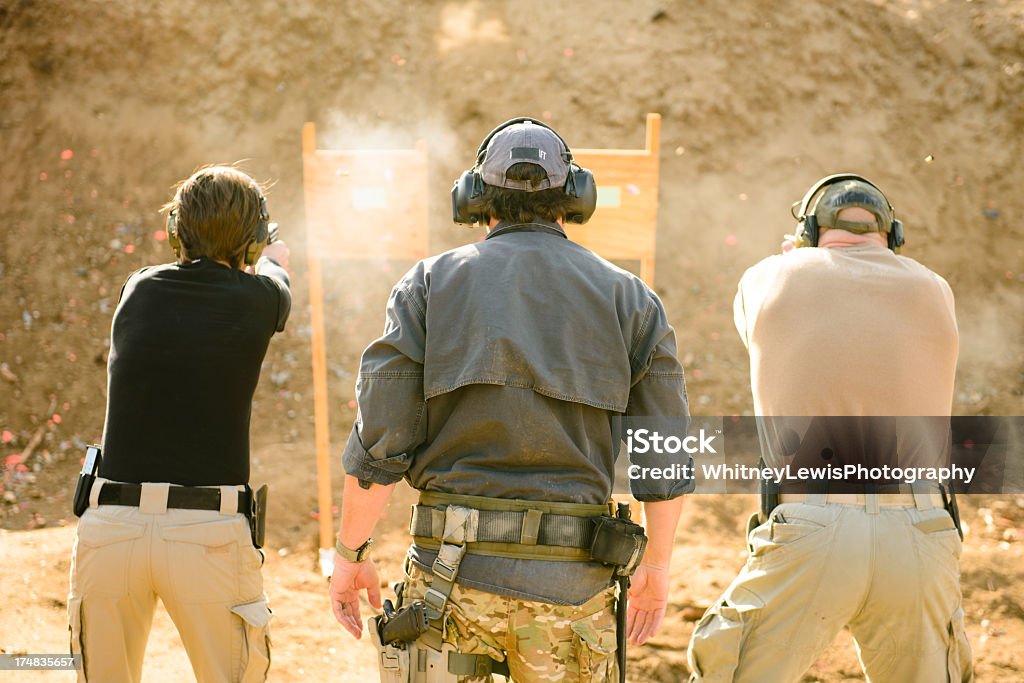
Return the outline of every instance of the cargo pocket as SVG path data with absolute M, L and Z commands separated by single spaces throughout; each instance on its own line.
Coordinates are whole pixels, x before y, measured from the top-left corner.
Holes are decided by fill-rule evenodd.
M 75 598 L 69 599 L 67 608 L 69 628 L 69 650 L 71 655 L 81 655 L 81 667 L 77 672 L 77 676 L 76 680 L 80 683 L 86 682 L 86 664 L 84 650 L 84 635 L 82 613 L 82 598 Z
M 688 651 L 688 662 L 693 675 L 691 680 L 709 683 L 729 683 L 733 680 L 745 636 L 749 631 L 762 604 L 753 594 L 736 588 L 730 597 L 724 598 L 708 609 L 695 628 Z
M 974 680 L 971 649 L 964 627 L 964 617 L 962 607 L 958 607 L 954 613 L 948 628 L 949 638 L 947 657 L 948 679 L 949 683 L 970 683 Z
M 243 683 L 263 683 L 267 678 L 270 666 L 270 647 L 269 622 L 272 615 L 265 598 L 257 601 L 234 606 L 230 610 L 241 619 L 242 642 L 240 668 L 241 674 L 239 680 Z
M 176 600 L 185 604 L 225 602 L 253 597 L 252 593 L 243 595 L 240 588 L 240 568 L 239 555 L 243 527 L 248 536 L 246 520 L 237 516 L 205 522 L 165 527 L 159 531 L 167 549 L 168 570 Z
M 601 628 L 595 625 L 590 617 L 571 623 L 570 626 L 574 634 L 574 647 L 576 651 L 579 667 L 581 683 L 593 682 L 597 683 L 614 680 L 617 644 L 615 626 Z

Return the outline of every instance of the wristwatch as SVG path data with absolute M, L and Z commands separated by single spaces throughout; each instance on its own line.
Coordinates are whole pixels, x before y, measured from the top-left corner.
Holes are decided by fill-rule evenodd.
M 373 538 L 368 538 L 359 548 L 352 550 L 343 545 L 340 540 L 336 540 L 335 548 L 336 552 L 343 558 L 352 562 L 364 562 L 369 556 L 369 550 L 373 543 Z

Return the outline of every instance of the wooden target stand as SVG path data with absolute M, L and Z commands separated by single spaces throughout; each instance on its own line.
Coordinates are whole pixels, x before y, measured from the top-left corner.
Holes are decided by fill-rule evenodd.
M 315 124 L 306 122 L 302 132 L 304 189 L 307 232 L 307 257 L 311 313 L 313 390 L 319 515 L 319 564 L 324 577 L 332 573 L 334 555 L 333 500 L 330 458 L 330 442 L 323 285 L 321 259 L 419 260 L 428 256 L 427 175 L 427 152 L 425 144 L 420 142 L 411 150 L 330 150 L 317 148 Z
M 659 194 L 659 145 L 661 117 L 656 113 L 649 113 L 646 118 L 646 141 L 643 149 L 573 149 L 573 157 L 579 165 L 592 171 L 598 187 L 597 209 L 587 225 L 566 225 L 567 233 L 571 239 L 609 260 L 634 260 L 640 262 L 640 277 L 651 287 L 654 283 L 657 213 Z

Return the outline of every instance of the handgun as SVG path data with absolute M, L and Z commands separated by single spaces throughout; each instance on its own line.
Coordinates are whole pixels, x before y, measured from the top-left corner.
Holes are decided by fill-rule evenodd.
M 390 600 L 384 600 L 384 618 L 380 622 L 379 633 L 381 641 L 386 644 L 402 643 L 416 641 L 429 627 L 429 621 L 427 616 L 424 602 L 418 600 L 396 611 Z

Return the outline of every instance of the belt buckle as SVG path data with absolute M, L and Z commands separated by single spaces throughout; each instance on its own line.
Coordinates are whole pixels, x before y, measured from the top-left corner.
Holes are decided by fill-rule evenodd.
M 445 581 L 452 582 L 455 577 L 455 570 L 439 561 L 435 561 L 431 568 L 432 569 L 432 573 L 438 576 Z
M 438 554 L 431 568 L 432 573 L 439 576 L 444 580 L 450 582 L 454 580 L 456 574 L 462 558 L 466 551 L 466 546 L 447 543 L 442 543 L 439 549 Z

